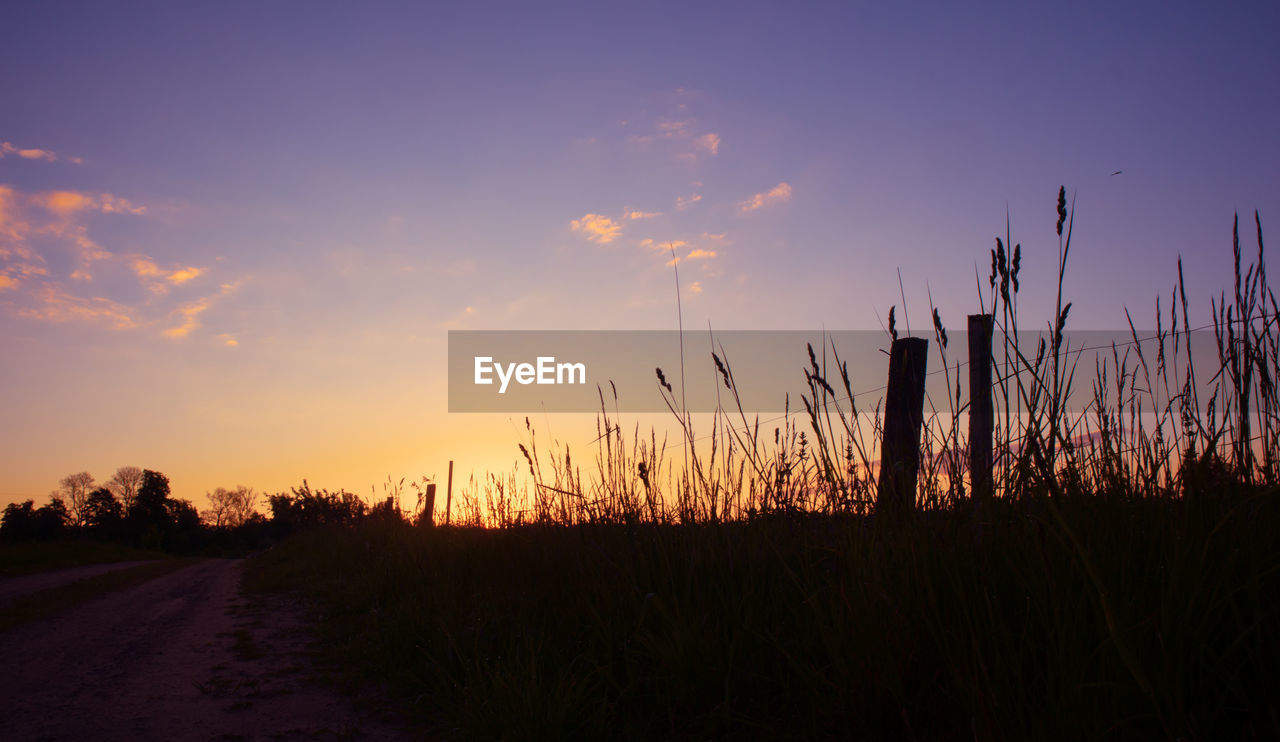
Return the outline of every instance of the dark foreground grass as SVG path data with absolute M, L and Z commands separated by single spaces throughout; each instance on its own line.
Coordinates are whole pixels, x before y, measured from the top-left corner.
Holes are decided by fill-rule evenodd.
M 167 558 L 166 554 L 152 550 L 141 549 L 117 543 L 80 539 L 66 539 L 51 541 L 35 541 L 19 543 L 0 543 L 0 577 L 9 577 L 68 567 L 102 563 Z
M 1035 498 L 1013 506 L 996 501 L 979 522 L 965 509 L 935 512 L 893 523 L 854 517 L 809 516 L 715 524 L 546 526 L 500 530 L 420 529 L 393 523 L 305 533 L 252 561 L 245 583 L 256 589 L 300 589 L 315 601 L 323 646 L 354 672 L 389 682 L 405 708 L 436 736 L 466 739 L 1269 739 L 1280 738 L 1280 702 L 1270 689 L 1280 686 L 1280 542 L 1280 501 L 1275 491 L 1223 484 L 1176 499 L 1119 500 L 1102 496 Z
M 22 624 L 46 619 L 96 598 L 136 586 L 191 565 L 197 560 L 171 558 L 117 570 L 20 597 L 0 608 L 0 632 Z

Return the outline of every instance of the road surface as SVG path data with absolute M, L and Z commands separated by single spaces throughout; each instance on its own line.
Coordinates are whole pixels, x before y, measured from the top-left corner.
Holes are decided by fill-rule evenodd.
M 385 720 L 360 710 L 353 700 L 316 681 L 316 666 L 309 654 L 302 610 L 284 598 L 247 598 L 240 593 L 241 560 L 205 560 L 136 586 L 89 601 L 46 620 L 24 624 L 0 634 L 0 736 L 7 740 L 249 740 L 409 739 L 413 737 Z M 65 583 L 60 576 L 48 585 Z

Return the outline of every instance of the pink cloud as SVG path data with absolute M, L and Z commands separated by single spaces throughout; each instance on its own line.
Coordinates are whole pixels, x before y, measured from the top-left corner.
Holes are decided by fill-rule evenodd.
M 745 213 L 776 204 L 788 202 L 791 198 L 792 188 L 788 183 L 782 182 L 768 191 L 759 193 L 739 204 L 739 213 Z
M 581 233 L 590 241 L 600 244 L 609 244 L 621 234 L 622 226 L 609 217 L 598 214 L 587 213 L 581 219 L 571 220 L 571 230 Z

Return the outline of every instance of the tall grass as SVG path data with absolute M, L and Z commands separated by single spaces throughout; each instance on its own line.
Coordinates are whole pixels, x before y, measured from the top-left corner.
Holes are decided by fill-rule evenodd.
M 725 387 L 724 404 L 700 434 L 664 370 L 656 376 L 680 430 L 676 442 L 623 425 L 602 389 L 597 441 L 585 462 L 566 445 L 542 442 L 527 419 L 520 465 L 529 476 L 491 474 L 463 488 L 457 528 L 420 529 L 389 521 L 302 535 L 258 560 L 250 576 L 258 586 L 304 586 L 324 607 L 328 644 L 357 668 L 390 682 L 435 734 L 469 739 L 960 738 L 1272 738 L 1280 736 L 1280 703 L 1266 690 L 1280 684 L 1280 626 L 1277 472 L 1277 306 L 1267 281 L 1259 218 L 1256 259 L 1246 267 L 1237 228 L 1233 238 L 1235 289 L 1212 300 L 1212 327 L 1193 328 L 1181 270 L 1167 306 L 1157 300 L 1154 351 L 1129 321 L 1133 344 L 1116 343 L 1092 368 L 1081 369 L 1065 332 L 1071 307 L 1061 290 L 1072 247 L 1072 212 L 1063 189 L 1058 195 L 1058 298 L 1043 334 L 1018 327 L 1023 250 L 1006 235 L 997 240 L 980 306 L 996 318 L 995 496 L 980 512 L 972 508 L 960 367 L 945 368 L 946 408 L 928 411 L 916 511 L 908 519 L 875 519 L 881 403 L 857 393 L 836 347 L 809 348 L 801 405 L 772 422 L 743 411 L 731 363 L 718 348 L 711 357 Z M 1195 369 L 1191 343 L 1212 328 L 1219 364 Z M 1089 372 L 1089 403 L 1078 410 L 1066 402 Z M 946 348 L 946 325 L 933 309 L 935 345 Z
M 1153 337 L 1139 332 L 1126 311 L 1131 341 L 1113 344 L 1091 368 L 1077 367 L 1087 348 L 1072 347 L 1066 330 L 1072 305 L 1061 292 L 1071 250 L 1073 214 L 1062 188 L 1058 198 L 1057 300 L 1054 317 L 1041 329 L 1020 328 L 1021 244 L 1006 249 L 1010 235 L 995 240 L 986 294 L 979 288 L 979 304 L 995 318 L 995 495 L 1015 500 L 1039 493 L 1115 491 L 1133 497 L 1178 497 L 1188 477 L 1215 466 L 1242 482 L 1273 486 L 1280 482 L 1280 399 L 1276 386 L 1280 344 L 1275 294 L 1267 281 L 1261 221 L 1255 213 L 1257 253 L 1245 266 L 1237 223 L 1233 230 L 1234 292 L 1211 299 L 1211 324 L 1193 327 L 1179 258 L 1177 283 L 1169 296 L 1156 298 Z M 610 408 L 616 400 L 601 390 L 601 410 L 585 476 L 567 444 L 541 447 L 529 420 L 519 449 L 529 476 L 523 488 L 516 478 L 475 482 L 464 494 L 472 524 L 631 522 L 686 523 L 746 519 L 773 512 L 869 514 L 874 503 L 882 424 L 880 393 L 854 394 L 847 366 L 836 348 L 809 348 L 801 405 L 769 425 L 743 411 L 731 363 L 721 350 L 709 353 L 727 394 L 701 434 L 661 368 L 656 382 L 672 412 L 680 440 L 659 439 L 655 431 L 625 430 Z M 927 412 L 917 504 L 924 509 L 951 508 L 963 503 L 973 484 L 968 468 L 967 395 L 961 385 L 960 366 L 948 367 L 941 353 L 948 392 L 944 410 L 934 404 Z M 1211 329 L 1219 364 L 1197 370 L 1192 355 L 1193 337 L 1202 341 Z M 935 347 L 945 351 L 949 335 L 939 311 L 932 307 Z M 1084 406 L 1067 404 L 1084 393 L 1092 400 Z M 889 332 L 897 334 L 891 309 Z

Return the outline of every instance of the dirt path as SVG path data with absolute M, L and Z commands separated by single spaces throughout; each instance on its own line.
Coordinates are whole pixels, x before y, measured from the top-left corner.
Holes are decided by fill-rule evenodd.
M 146 561 L 124 561 L 71 567 L 33 574 L 0 579 L 0 607 L 16 599 L 32 593 L 61 586 L 83 579 L 147 563 Z
M 315 672 L 306 655 L 306 636 L 300 610 L 281 599 L 245 599 L 238 588 L 243 563 L 237 560 L 208 560 L 120 592 L 87 602 L 47 621 L 22 625 L 0 635 L 0 705 L 4 706 L 1 737 L 14 740 L 242 740 L 407 739 L 412 737 L 383 721 L 357 711 L 350 700 L 310 679 Z

